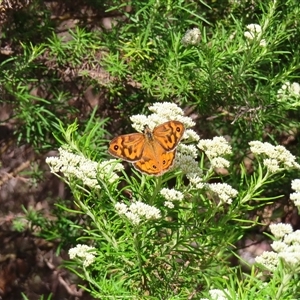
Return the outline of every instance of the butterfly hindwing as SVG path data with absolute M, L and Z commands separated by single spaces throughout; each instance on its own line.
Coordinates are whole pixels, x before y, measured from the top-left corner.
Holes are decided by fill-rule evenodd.
M 141 172 L 150 175 L 157 175 L 155 176 L 161 175 L 167 171 L 171 168 L 174 162 L 175 154 L 175 150 L 171 152 L 166 152 L 161 146 L 158 142 L 154 142 L 154 151 L 153 151 L 152 145 L 146 143 L 144 148 L 143 157 L 138 161 L 134 163 L 134 167 Z

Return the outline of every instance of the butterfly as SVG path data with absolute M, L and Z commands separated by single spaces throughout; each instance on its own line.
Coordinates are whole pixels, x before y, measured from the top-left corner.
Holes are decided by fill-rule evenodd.
M 183 124 L 178 121 L 168 121 L 154 128 L 152 132 L 146 124 L 143 133 L 135 133 L 118 136 L 113 139 L 110 143 L 108 151 L 113 156 L 131 162 L 136 169 L 141 172 L 150 175 L 159 176 L 168 171 L 173 166 L 176 150 L 176 148 L 182 137 L 185 129 Z

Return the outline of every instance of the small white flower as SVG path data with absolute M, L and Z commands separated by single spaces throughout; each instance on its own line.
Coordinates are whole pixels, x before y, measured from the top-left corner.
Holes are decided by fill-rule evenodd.
M 184 133 L 184 137 L 182 138 L 187 139 L 190 141 L 194 141 L 198 142 L 200 138 L 199 136 L 194 130 L 190 129 L 186 129 Z M 192 127 L 191 125 L 190 127 Z
M 286 252 L 281 252 L 277 255 L 284 260 L 287 265 L 297 267 L 299 265 L 300 259 L 300 253 Z
M 296 191 L 296 192 L 300 192 L 300 179 L 296 179 L 292 180 L 292 184 L 291 182 L 292 189 Z
M 199 43 L 201 39 L 201 33 L 199 29 L 198 28 L 194 28 L 192 29 L 187 31 L 183 37 L 181 41 L 183 45 L 187 46 L 188 45 L 195 45 L 199 44 Z
M 211 140 L 205 139 L 199 141 L 198 145 L 197 145 L 199 149 L 203 150 L 210 160 L 211 159 L 220 156 L 233 153 L 232 152 L 232 148 L 228 143 L 225 138 L 221 136 L 222 137 L 215 137 Z
M 300 245 L 296 243 L 297 244 L 289 245 L 291 246 L 287 247 L 286 252 L 288 252 L 299 253 L 300 255 Z
M 244 31 L 244 35 L 247 39 L 252 40 L 253 40 L 255 36 L 252 32 L 246 31 L 245 33 Z
M 259 43 L 260 46 L 265 47 L 267 46 L 267 43 L 265 39 L 261 39 Z
M 154 113 L 148 116 L 142 115 L 134 115 L 129 118 L 133 122 L 132 127 L 136 129 L 139 132 L 143 132 L 145 125 L 148 125 L 151 130 L 152 130 L 157 126 L 165 122 L 172 120 L 176 120 L 182 122 L 186 128 L 194 126 L 195 122 L 189 117 L 184 116 L 183 110 L 174 103 L 164 102 L 158 102 L 160 103 L 155 103 L 151 106 L 149 108 L 150 111 Z
M 114 182 L 120 177 L 113 172 L 123 170 L 124 166 L 116 161 L 118 160 L 111 160 L 102 162 L 99 164 L 96 162 L 90 160 L 81 155 L 75 154 L 66 150 L 62 148 L 59 148 L 60 157 L 50 157 L 46 158 L 46 162 L 49 166 L 52 173 L 62 172 L 69 181 L 75 177 L 81 180 L 84 185 L 94 188 L 100 189 L 97 178 L 108 181 L 110 183 Z
M 290 224 L 278 223 L 276 224 L 272 224 L 269 226 L 272 233 L 276 238 L 281 238 L 285 236 L 285 235 L 293 232 L 293 229 L 291 225 Z
M 244 36 L 250 41 L 257 40 L 259 41 L 259 45 L 263 47 L 266 47 L 267 43 L 265 39 L 261 39 L 262 33 L 262 29 L 260 25 L 256 24 L 250 24 L 246 26 L 249 31 L 244 32 Z
M 149 107 L 149 110 L 154 113 L 159 115 L 163 115 L 168 116 L 170 113 L 172 116 L 176 116 L 178 115 L 183 116 L 184 114 L 184 112 L 177 104 L 169 102 L 156 102 Z
M 284 243 L 288 244 L 286 245 L 296 244 L 300 245 L 300 230 L 296 230 L 295 232 L 292 232 L 284 236 Z
M 125 214 L 127 212 L 128 208 L 126 204 L 122 203 L 116 203 L 115 206 L 115 208 L 119 215 L 120 214 Z
M 174 189 L 163 188 L 160 192 L 161 195 L 168 201 L 182 201 L 184 199 L 184 195 L 181 192 Z
M 228 290 L 226 288 L 224 291 L 217 289 L 212 289 L 209 291 L 210 297 L 211 295 L 212 300 L 229 300 L 227 296 L 225 295 L 228 294 Z
M 299 83 L 295 82 L 293 82 L 290 88 L 291 93 L 298 96 L 299 94 L 300 96 L 300 87 Z
M 202 174 L 193 173 L 189 173 L 186 175 L 192 188 L 199 189 L 203 189 L 205 187 L 205 183 L 204 183 L 202 178 L 200 176 L 203 174 L 201 173 Z
M 300 207 L 300 192 L 296 192 L 291 194 L 290 193 L 290 198 L 294 203 L 295 206 Z
M 262 29 L 260 25 L 258 24 L 250 24 L 246 26 L 246 27 L 250 32 L 259 34 L 260 33 L 262 32 Z
M 214 168 L 228 168 L 230 166 L 230 162 L 227 160 L 221 157 L 217 157 L 212 159 L 211 158 L 210 164 L 211 162 L 211 167 Z
M 173 209 L 175 207 L 173 203 L 174 202 L 169 201 L 165 201 L 164 204 L 164 206 L 170 209 Z
M 78 244 L 76 247 L 69 249 L 69 253 L 70 259 L 74 259 L 75 257 L 79 258 L 83 261 L 83 265 L 84 267 L 88 267 L 90 265 L 95 261 L 96 257 L 95 258 L 96 253 L 96 249 L 93 247 L 81 244 Z
M 197 148 L 193 145 L 179 144 L 177 150 L 179 152 L 183 155 L 191 156 L 193 158 L 197 158 L 198 153 Z
M 263 165 L 268 169 L 270 173 L 275 173 L 279 171 L 280 169 L 279 163 L 278 160 L 274 159 L 273 159 L 268 158 L 263 160 Z
M 213 183 L 207 185 L 207 188 L 217 194 L 221 202 L 222 203 L 232 204 L 232 198 L 234 198 L 237 196 L 238 192 L 229 185 L 225 183 Z
M 276 269 L 279 263 L 278 254 L 272 251 L 264 251 L 262 254 L 262 255 L 256 257 L 255 260 L 258 263 L 263 265 L 270 270 L 273 271 Z
M 295 168 L 296 169 L 300 169 L 300 165 L 295 161 L 296 157 L 291 154 L 286 148 L 280 145 L 278 146 L 274 146 L 267 142 L 263 143 L 259 141 L 251 141 L 250 143 L 249 141 L 250 148 L 253 154 L 259 155 L 263 155 L 268 158 L 264 160 L 265 167 L 266 166 L 270 171 L 274 172 L 276 170 L 281 170 L 277 168 L 279 167 L 278 166 L 282 165 L 283 168 L 288 170 L 291 169 Z M 277 161 L 277 165 L 275 161 L 275 159 Z
M 273 241 L 271 245 L 272 249 L 276 252 L 277 252 L 277 253 L 286 251 L 287 247 L 288 247 L 286 243 L 281 241 Z
M 197 173 L 201 172 L 198 162 L 192 157 L 189 155 L 185 155 L 178 152 L 176 155 L 175 159 L 174 168 L 179 168 L 184 174 L 193 173 Z
M 138 225 L 142 220 L 150 220 L 157 219 L 161 218 L 161 215 L 160 210 L 152 206 L 151 206 L 139 201 L 135 201 L 128 206 L 126 204 L 122 203 L 117 203 L 115 204 L 115 208 L 118 214 L 126 216 L 134 225 Z
M 278 91 L 277 94 L 277 100 L 280 102 L 286 102 L 290 103 L 291 106 L 296 106 L 294 107 L 300 106 L 299 100 L 300 98 L 300 84 L 296 82 L 293 82 L 292 84 L 288 81 L 286 81 Z
M 113 183 L 119 179 L 119 176 L 114 172 L 119 172 L 123 170 L 124 170 L 124 166 L 115 159 L 109 159 L 111 160 L 104 161 L 100 163 L 99 162 L 98 169 L 97 168 L 99 178 L 106 181 L 110 183 Z

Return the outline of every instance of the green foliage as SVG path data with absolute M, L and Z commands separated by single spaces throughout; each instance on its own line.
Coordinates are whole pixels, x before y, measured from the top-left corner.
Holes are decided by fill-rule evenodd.
M 296 175 L 290 172 L 271 174 L 265 171 L 262 160 L 256 163 L 251 174 L 243 162 L 248 154 L 248 142 L 255 139 L 279 143 L 287 133 L 293 135 L 296 145 L 292 152 L 298 157 L 300 149 L 296 134 L 299 130 L 299 93 L 297 83 L 299 79 L 299 4 L 297 0 L 211 1 L 184 1 L 180 0 L 158 1 L 135 1 L 125 10 L 126 3 L 114 1 L 87 1 L 95 8 L 106 8 L 106 12 L 120 12 L 127 18 L 115 23 L 110 31 L 103 29 L 100 34 L 80 24 L 63 36 L 54 31 L 49 11 L 36 0 L 29 10 L 33 15 L 20 14 L 14 31 L 4 28 L 1 37 L 10 38 L 18 53 L 0 63 L 0 103 L 11 105 L 13 113 L 7 121 L 13 120 L 16 124 L 15 135 L 19 143 L 26 143 L 41 151 L 64 145 L 64 149 L 95 162 L 106 162 L 106 114 L 96 108 L 88 122 L 86 116 L 91 110 L 79 111 L 86 106 L 81 102 L 87 86 L 101 91 L 106 105 L 112 104 L 111 114 L 118 111 L 124 119 L 136 113 L 147 113 L 148 106 L 155 102 L 169 100 L 191 109 L 197 118 L 196 130 L 205 138 L 217 135 L 229 136 L 233 150 L 232 163 L 226 176 L 221 177 L 211 169 L 206 170 L 207 160 L 203 154 L 198 156 L 205 183 L 214 181 L 230 183 L 239 193 L 232 205 L 217 205 L 213 195 L 208 195 L 201 190 L 189 190 L 186 177 L 179 173 L 168 173 L 161 178 L 150 178 L 133 171 L 133 177 L 123 170 L 120 179 L 112 183 L 107 179 L 115 174 L 116 161 L 110 162 L 109 169 L 103 168 L 105 176 L 99 171 L 97 179 L 100 188 L 87 187 L 82 179 L 75 176 L 61 177 L 70 187 L 75 199 L 76 209 L 60 202 L 53 212 L 53 221 L 34 211 L 26 210 L 26 215 L 33 229 L 38 228 L 41 236 L 47 239 L 61 241 L 59 248 L 78 242 L 94 245 L 97 250 L 96 262 L 85 269 L 78 261 L 67 266 L 90 283 L 89 291 L 95 298 L 178 299 L 197 298 L 201 292 L 209 298 L 208 288 L 228 289 L 228 297 L 232 299 L 289 299 L 297 294 L 297 277 L 283 272 L 274 273 L 267 284 L 254 272 L 248 276 L 228 266 L 227 259 L 232 253 L 232 246 L 258 222 L 248 220 L 249 214 L 258 208 L 274 202 L 287 189 L 285 185 Z M 162 210 L 163 218 L 136 226 L 118 215 L 114 205 L 122 201 L 128 205 L 137 199 Z M 164 200 L 160 192 L 164 187 L 174 187 L 185 195 L 186 203 L 178 204 L 172 211 L 163 206 Z M 199 29 L 198 43 L 186 43 L 187 29 Z M 260 24 L 261 32 L 249 32 L 248 24 Z M 20 232 L 25 228 L 21 220 L 16 220 L 13 227 Z M 101 80 L 102 71 L 109 80 Z M 37 181 L 40 177 L 37 169 L 34 177 Z M 99 121 L 96 117 L 97 113 L 104 117 Z
M 83 250 L 77 252 L 76 263 L 66 262 L 67 267 L 90 284 L 88 291 L 96 298 L 102 299 L 108 297 L 142 299 L 186 299 L 195 293 L 198 286 L 206 286 L 228 290 L 228 299 L 253 299 L 252 297 L 264 283 L 261 274 L 256 279 L 246 275 L 244 280 L 240 281 L 240 270 L 230 267 L 228 258 L 232 255 L 233 247 L 248 230 L 257 226 L 259 222 L 249 220 L 248 215 L 253 209 L 268 203 L 273 203 L 281 195 L 264 196 L 269 184 L 281 181 L 283 168 L 273 172 L 267 168 L 263 159 L 258 157 L 255 171 L 250 176 L 242 164 L 240 174 L 231 173 L 224 177 L 218 176 L 212 167 L 205 169 L 205 156 L 203 152 L 200 157 L 203 184 L 193 188 L 192 179 L 188 180 L 183 173 L 171 171 L 162 176 L 156 177 L 142 175 L 138 172 L 134 172 L 134 176 L 129 176 L 123 170 L 122 177 L 112 177 L 117 162 L 101 160 L 98 171 L 98 186 L 84 184 L 75 176 L 69 174 L 72 162 L 65 161 L 65 155 L 53 162 L 48 160 L 50 166 L 60 165 L 65 174 L 65 179 L 71 188 L 79 214 L 87 216 L 83 225 L 79 224 L 75 227 L 85 234 L 79 238 L 77 247 L 82 247 L 82 243 L 93 247 L 93 261 L 85 266 Z M 144 203 L 148 205 L 148 211 L 152 206 L 160 211 L 161 217 L 154 219 L 141 219 L 136 224 L 131 215 L 121 214 L 118 208 L 121 204 L 128 208 L 135 203 Z M 223 196 L 214 194 L 209 188 L 211 181 L 224 182 L 230 184 L 239 182 L 237 198 L 233 200 L 222 200 Z M 63 148 L 80 154 L 81 145 L 85 145 L 85 136 L 78 137 L 75 123 L 66 130 L 62 130 L 70 143 Z M 274 295 L 273 299 L 279 299 L 284 295 L 288 299 L 293 293 L 290 284 L 282 284 L 281 293 L 274 289 L 279 279 L 275 275 L 268 287 L 269 291 L 260 291 L 260 295 Z M 174 208 L 167 206 L 163 189 L 172 186 L 184 196 L 181 201 L 173 200 Z M 101 165 L 106 162 L 111 171 L 102 173 Z M 289 276 L 289 273 L 283 272 L 277 276 Z M 200 169 L 189 171 L 199 175 Z M 290 282 L 294 282 L 294 277 L 290 275 Z M 229 283 L 222 278 L 230 278 Z M 61 206 L 65 210 L 71 212 L 68 208 Z M 81 165 L 88 165 L 88 160 Z M 208 153 L 214 150 L 207 148 Z M 76 167 L 81 168 L 76 162 Z

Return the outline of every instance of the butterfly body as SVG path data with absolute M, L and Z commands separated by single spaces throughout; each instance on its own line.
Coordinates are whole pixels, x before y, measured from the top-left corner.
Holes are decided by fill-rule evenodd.
M 135 133 L 118 136 L 110 142 L 109 151 L 110 154 L 116 157 L 121 158 L 132 163 L 136 169 L 146 174 L 158 176 L 163 174 L 171 168 L 173 164 L 175 156 L 176 148 L 184 133 L 184 125 L 178 121 L 169 121 L 156 127 L 151 131 L 148 126 L 145 126 L 144 133 Z

